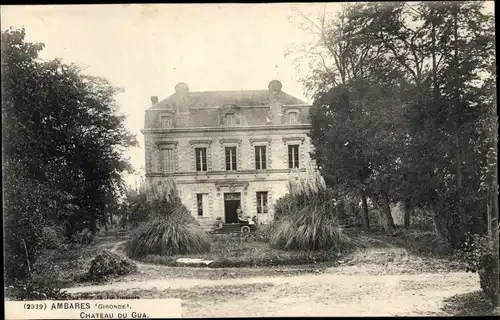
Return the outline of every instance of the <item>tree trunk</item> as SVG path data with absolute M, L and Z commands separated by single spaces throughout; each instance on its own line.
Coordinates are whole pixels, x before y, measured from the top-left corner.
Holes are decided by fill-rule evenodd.
M 487 232 L 490 244 L 492 244 L 493 238 L 492 227 L 493 229 L 492 220 L 492 188 L 491 185 L 488 189 L 487 194 Z
M 458 126 L 456 126 L 455 138 L 456 150 L 456 161 L 457 181 L 457 185 L 459 188 L 462 184 L 462 174 L 461 165 L 460 146 L 459 139 Z
M 410 226 L 410 224 L 411 216 L 412 206 L 409 200 L 407 199 L 405 200 L 404 201 L 404 226 L 407 230 Z
M 434 8 L 432 8 L 432 14 L 433 18 L 432 19 L 431 40 L 431 44 L 432 64 L 432 68 L 433 86 L 434 100 L 436 103 L 439 96 L 439 85 L 437 79 L 437 71 L 436 50 L 436 33 L 435 29 L 436 27 L 436 23 L 434 13 Z
M 492 190 L 493 188 L 492 197 L 492 220 L 493 228 L 492 226 L 493 240 L 493 272 L 494 284 L 495 292 L 492 301 L 493 305 L 495 308 L 500 306 L 500 285 L 499 280 L 500 272 L 499 249 L 500 251 L 499 240 L 499 222 L 498 199 L 498 163 L 496 160 L 495 163 L 493 173 Z M 495 123 L 495 127 L 493 131 L 493 145 L 496 149 L 497 145 L 498 124 L 496 119 Z
M 446 239 L 445 234 L 444 234 L 439 221 L 437 215 L 436 211 L 434 207 L 432 207 L 430 209 L 431 211 L 431 215 L 433 222 L 434 229 L 435 233 L 439 239 L 447 240 Z
M 113 216 L 112 210 L 109 211 L 109 216 L 111 228 L 113 228 L 114 230 L 115 226 Z
M 386 192 L 382 192 L 383 211 L 384 211 L 386 223 L 386 232 L 393 232 L 396 228 L 392 215 L 388 196 Z
M 455 6 L 453 12 L 454 18 L 453 16 L 454 42 L 454 51 L 455 83 L 455 108 L 459 108 L 460 94 L 459 88 L 460 84 L 460 78 L 458 74 L 459 65 L 458 48 L 458 8 L 459 4 L 454 4 Z M 459 131 L 460 127 L 459 122 L 459 110 L 456 110 L 455 129 L 456 158 L 457 184 L 459 188 L 462 184 L 462 173 L 461 162 L 460 142 Z
M 343 199 L 342 199 L 341 199 L 338 204 L 337 207 L 339 218 L 341 224 L 345 224 L 346 222 L 345 202 Z
M 361 194 L 363 210 L 363 214 L 362 218 L 363 222 L 363 225 L 366 230 L 369 230 L 370 228 L 369 215 L 367 202 L 366 195 L 364 189 L 361 189 L 360 194 Z
M 31 279 L 32 272 L 31 274 L 31 265 L 29 257 L 28 251 L 25 240 L 23 239 L 21 239 L 22 243 L 25 253 L 26 260 L 27 264 L 28 274 Z

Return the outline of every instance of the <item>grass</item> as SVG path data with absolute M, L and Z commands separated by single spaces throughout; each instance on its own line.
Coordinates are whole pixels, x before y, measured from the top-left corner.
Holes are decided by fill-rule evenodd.
M 500 316 L 500 311 L 497 307 L 496 311 L 487 296 L 481 291 L 475 291 L 473 292 L 456 295 L 453 296 L 444 300 L 444 304 L 443 311 L 449 314 L 456 316 Z
M 83 278 L 87 273 L 91 266 L 92 260 L 101 253 L 103 249 L 110 249 L 116 246 L 117 243 L 126 239 L 128 235 L 125 235 L 121 232 L 111 230 L 107 232 L 103 232 L 97 236 L 93 244 L 89 245 L 73 244 L 66 244 L 57 249 L 52 249 L 45 251 L 43 255 L 37 260 L 33 267 L 34 271 L 34 277 L 49 279 L 61 286 L 66 287 L 73 286 Z
M 252 238 L 234 237 L 230 235 L 213 235 L 212 246 L 211 251 L 200 254 L 195 254 L 168 256 L 148 255 L 139 260 L 146 263 L 174 266 L 182 265 L 175 261 L 179 258 L 200 258 L 214 261 L 208 266 L 214 268 L 237 267 L 256 267 L 269 266 L 292 265 L 301 265 L 333 260 L 338 258 L 338 252 L 334 250 L 304 251 L 284 250 L 276 248 L 270 247 L 269 244 Z
M 424 231 L 416 229 L 410 229 L 398 228 L 397 233 L 393 236 L 388 234 L 381 229 L 374 229 L 368 232 L 361 228 L 350 228 L 344 229 L 344 233 L 349 237 L 353 248 L 378 247 L 383 247 L 392 246 L 404 248 L 410 253 L 421 256 L 431 256 L 443 258 L 450 257 L 452 253 L 448 245 L 437 237 L 435 233 L 431 231 Z

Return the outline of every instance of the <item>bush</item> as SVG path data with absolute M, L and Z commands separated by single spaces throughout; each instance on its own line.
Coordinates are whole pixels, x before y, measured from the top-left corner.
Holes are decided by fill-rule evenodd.
M 312 206 L 306 206 L 294 213 L 289 217 L 283 218 L 273 223 L 272 230 L 270 237 L 270 243 L 274 246 L 287 250 L 302 249 L 312 250 L 329 249 L 341 249 L 347 241 L 347 237 L 343 233 L 334 214 L 328 210 L 327 206 L 320 204 Z
M 33 277 L 35 278 L 24 281 L 17 281 L 5 288 L 5 296 L 7 300 L 43 300 L 47 299 L 54 300 L 62 300 L 69 299 L 71 296 L 62 289 L 59 283 L 43 277 Z
M 336 194 L 333 190 L 326 187 L 318 172 L 313 169 L 309 168 L 305 174 L 300 174 L 296 176 L 291 176 L 288 183 L 289 195 L 278 201 L 281 214 L 276 217 L 270 228 L 269 237 L 271 245 L 287 250 L 302 249 L 310 250 L 331 249 L 340 249 L 347 241 L 347 237 L 343 234 L 339 224 L 337 210 Z M 283 213 L 286 209 L 289 213 Z
M 91 265 L 87 273 L 82 280 L 95 281 L 99 282 L 107 280 L 109 277 L 125 275 L 135 273 L 138 269 L 136 264 L 131 260 L 126 257 L 112 252 L 105 249 L 103 252 L 99 254 L 92 260 Z
M 274 205 L 274 219 L 279 219 L 296 210 L 295 198 L 290 194 L 286 194 L 286 195 L 278 199 Z
M 451 189 L 446 192 L 439 194 L 439 200 L 435 208 L 437 213 L 436 218 L 437 227 L 440 232 L 447 240 L 454 249 L 459 249 L 465 242 L 467 238 L 466 233 L 479 234 L 485 234 L 487 225 L 482 221 L 486 208 L 486 199 L 483 192 L 478 192 L 470 189 L 470 185 L 467 185 L 460 189 Z
M 281 253 L 283 254 L 270 254 L 266 256 L 254 257 L 247 259 L 247 257 L 235 258 L 219 258 L 214 260 L 208 267 L 211 268 L 230 268 L 253 267 L 264 267 L 300 265 L 304 265 L 329 261 L 338 257 L 334 253 L 322 251 L 318 252 L 310 252 L 298 252 L 291 254 Z
M 46 248 L 53 246 L 57 236 L 48 230 L 53 224 L 51 220 L 51 214 L 53 214 L 53 208 L 47 199 L 58 197 L 48 186 L 31 179 L 25 177 L 18 173 L 23 171 L 17 168 L 6 168 L 4 186 L 4 239 L 5 261 L 5 281 L 10 284 L 30 277 L 29 270 Z
M 495 284 L 496 284 L 495 277 L 495 273 L 493 268 L 494 258 L 492 249 L 489 243 L 489 238 L 486 236 L 481 236 L 477 234 L 472 235 L 469 233 L 466 238 L 466 240 L 459 252 L 462 257 L 468 265 L 467 272 L 477 272 L 480 278 L 480 287 L 489 298 L 493 300 L 496 291 Z
M 422 208 L 414 208 L 411 218 L 411 225 L 410 223 L 411 228 L 417 229 L 425 231 L 434 231 L 434 223 L 432 217 L 432 213 L 430 210 Z
M 169 201 L 157 202 L 149 220 L 141 224 L 127 245 L 127 253 L 130 258 L 139 258 L 143 256 L 153 254 L 170 256 L 170 255 L 194 253 L 201 253 L 209 251 L 211 243 L 209 235 L 204 231 L 193 217 L 187 208 L 183 205 L 177 196 Z

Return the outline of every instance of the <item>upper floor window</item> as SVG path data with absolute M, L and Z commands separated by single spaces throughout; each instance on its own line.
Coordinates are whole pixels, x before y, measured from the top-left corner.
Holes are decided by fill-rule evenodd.
M 207 148 L 195 148 L 196 162 L 196 171 L 207 171 Z
M 259 170 L 263 170 L 267 168 L 266 149 L 267 149 L 266 146 L 255 146 L 255 169 Z
M 175 172 L 175 166 L 174 149 L 170 148 L 166 148 L 168 149 L 161 149 L 160 152 L 160 157 L 161 171 L 165 173 L 170 173 Z
M 257 207 L 257 213 L 260 214 L 267 213 L 268 211 L 267 202 L 268 196 L 268 192 L 258 192 L 256 193 Z
M 231 170 L 237 170 L 237 148 L 235 147 L 225 147 L 226 168 L 226 170 L 230 171 Z
M 288 124 L 295 124 L 299 123 L 298 118 L 298 112 L 292 111 L 294 112 L 289 112 L 288 115 Z
M 288 145 L 288 162 L 289 168 L 299 168 L 299 145 Z

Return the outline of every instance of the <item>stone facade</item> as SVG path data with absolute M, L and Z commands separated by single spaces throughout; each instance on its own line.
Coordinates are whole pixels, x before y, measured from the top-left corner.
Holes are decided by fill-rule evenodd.
M 152 107 L 146 110 L 145 127 L 142 131 L 145 138 L 146 182 L 151 192 L 159 191 L 164 180 L 171 177 L 175 180 L 183 202 L 206 230 L 213 229 L 217 217 L 221 217 L 222 221 L 229 222 L 234 214 L 234 207 L 230 207 L 228 199 L 236 193 L 245 216 L 256 216 L 264 223 L 272 220 L 273 206 L 277 199 L 286 194 L 286 184 L 289 176 L 298 164 L 298 169 L 303 170 L 310 160 L 311 145 L 307 136 L 310 127 L 308 116 L 310 106 L 295 98 L 281 91 L 281 82 L 274 80 L 268 86 L 269 90 L 251 91 L 234 91 L 190 92 L 186 84 L 176 85 L 176 93 L 159 103 L 157 97 L 152 97 Z

